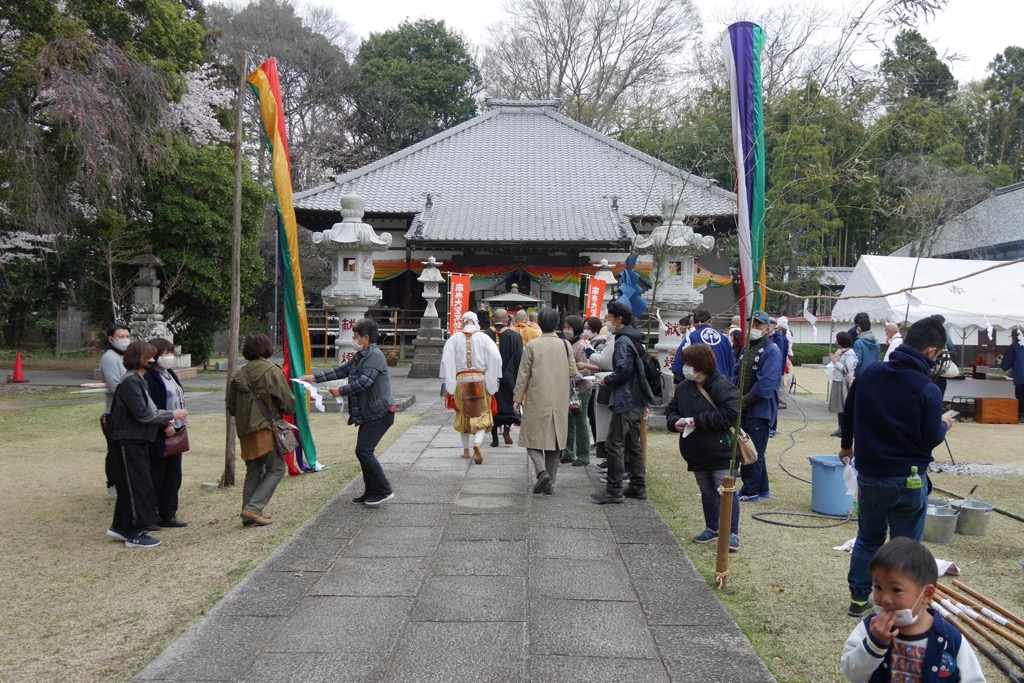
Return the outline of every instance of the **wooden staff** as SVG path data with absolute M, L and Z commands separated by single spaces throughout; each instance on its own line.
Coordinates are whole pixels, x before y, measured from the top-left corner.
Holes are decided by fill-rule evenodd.
M 1024 649 L 1024 640 L 1014 635 L 991 620 L 969 608 L 969 611 L 963 609 L 964 605 L 958 604 L 953 607 L 964 612 L 970 619 L 975 620 L 979 623 L 1018 647 Z M 948 610 L 953 603 L 947 599 L 944 605 Z
M 1003 631 L 989 622 L 984 621 L 977 613 L 961 605 L 954 605 L 949 599 L 942 599 L 940 604 L 955 615 L 990 642 L 1022 671 L 1024 671 L 1024 661 L 997 638 L 996 634 L 1005 636 Z
M 944 608 L 936 602 L 932 601 L 932 606 L 946 621 L 963 635 L 971 644 L 975 649 L 983 654 L 1013 683 L 1021 683 L 1024 679 L 1017 675 L 1008 664 L 996 655 L 996 653 L 982 643 L 971 633 L 964 629 L 963 625 L 959 623 L 959 620 L 951 614 Z
M 975 600 L 971 600 L 957 592 L 945 586 L 936 584 L 938 589 L 942 592 L 961 603 L 974 609 L 992 621 L 1016 633 L 1021 636 L 1024 636 L 1024 628 L 1018 625 L 996 613 L 992 612 Z
M 715 575 L 716 587 L 724 590 L 727 586 L 729 559 L 729 547 L 732 516 L 733 498 L 735 494 L 735 478 L 728 476 L 722 478 L 722 483 L 719 491 L 720 497 L 719 532 L 718 537 Z
M 974 590 L 970 588 L 958 580 L 953 580 L 954 585 L 973 597 L 980 601 L 1005 618 L 1019 626 L 1024 626 L 1024 620 L 1003 607 Z

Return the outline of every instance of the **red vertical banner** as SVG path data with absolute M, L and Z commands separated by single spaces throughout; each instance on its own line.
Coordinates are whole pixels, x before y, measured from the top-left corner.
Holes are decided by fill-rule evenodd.
M 468 310 L 471 275 L 451 275 L 449 279 L 449 333 L 453 334 L 462 330 L 462 316 Z
M 594 278 L 590 278 L 587 288 L 585 311 L 585 317 L 600 317 L 600 313 L 604 297 L 606 285 L 605 281 Z

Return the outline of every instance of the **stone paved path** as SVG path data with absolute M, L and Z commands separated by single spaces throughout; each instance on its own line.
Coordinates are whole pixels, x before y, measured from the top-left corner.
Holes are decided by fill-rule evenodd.
M 560 468 L 554 496 L 534 495 L 524 448 L 485 446 L 484 465 L 472 465 L 459 457 L 462 446 L 438 400 L 393 446 L 381 456 L 396 491 L 396 500 L 374 509 L 349 502 L 361 489 L 361 480 L 354 481 L 262 565 L 136 677 L 136 681 L 360 682 L 561 682 L 770 681 L 774 680 L 653 508 L 646 501 L 602 506 L 589 503 L 589 494 L 600 486 L 594 468 Z

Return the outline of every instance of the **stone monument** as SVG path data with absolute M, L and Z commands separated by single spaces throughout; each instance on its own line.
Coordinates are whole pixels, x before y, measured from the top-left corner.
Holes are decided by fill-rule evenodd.
M 701 236 L 684 222 L 685 215 L 677 198 L 665 198 L 662 203 L 663 223 L 655 228 L 649 235 L 638 237 L 634 245 L 637 252 L 652 255 L 651 281 L 653 286 L 643 295 L 650 305 L 652 311 L 659 311 L 662 323 L 656 348 L 663 367 L 670 367 L 671 359 L 682 341 L 683 331 L 677 320 L 689 313 L 703 302 L 703 295 L 695 289 L 693 284 L 694 266 L 694 257 L 709 253 L 714 248 L 715 240 L 712 236 Z M 674 196 L 681 198 L 681 193 Z
M 424 266 L 423 272 L 417 280 L 423 283 L 424 289 L 423 298 L 428 302 L 416 337 L 412 342 L 414 349 L 414 357 L 408 377 L 413 378 L 439 378 L 444 339 L 435 303 L 440 296 L 439 285 L 445 281 L 438 268 L 443 263 L 437 262 L 432 255 L 426 262 L 421 262 Z
M 387 233 L 378 236 L 371 226 L 361 221 L 364 211 L 364 200 L 356 194 L 348 194 L 340 197 L 342 221 L 312 236 L 314 244 L 332 253 L 331 284 L 321 292 L 325 304 L 336 309 L 339 329 L 336 339 L 336 356 L 339 363 L 347 361 L 356 351 L 352 333 L 353 327 L 357 321 L 365 316 L 367 309 L 380 301 L 383 292 L 373 285 L 374 271 L 372 253 L 387 250 L 391 244 L 391 235 Z
M 167 328 L 163 317 L 164 306 L 161 302 L 160 283 L 157 270 L 166 264 L 149 250 L 136 255 L 129 263 L 139 266 L 134 288 L 134 302 L 129 326 L 133 337 L 139 339 L 165 338 L 173 343 L 173 335 Z

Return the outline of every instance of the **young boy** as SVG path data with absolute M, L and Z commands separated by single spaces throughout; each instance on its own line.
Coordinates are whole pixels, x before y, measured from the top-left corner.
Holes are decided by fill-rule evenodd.
M 874 613 L 859 623 L 845 643 L 841 663 L 844 674 L 853 683 L 916 682 L 971 683 L 986 681 L 977 658 L 966 639 L 937 613 L 928 607 L 935 593 L 938 576 L 935 558 L 929 550 L 909 538 L 897 537 L 882 545 L 869 563 L 873 587 Z

